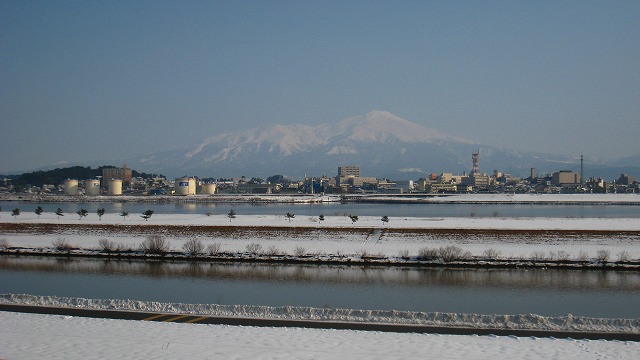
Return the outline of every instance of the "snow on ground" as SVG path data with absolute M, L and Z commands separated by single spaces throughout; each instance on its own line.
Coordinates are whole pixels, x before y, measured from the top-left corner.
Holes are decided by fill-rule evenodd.
M 280 359 L 331 358 L 373 359 L 400 358 L 494 359 L 500 357 L 513 358 L 640 359 L 640 343 L 632 342 L 575 340 L 569 339 L 411 334 L 292 328 L 265 328 L 81 318 L 77 317 L 0 312 L 0 358 L 22 359 L 40 358 L 63 359 L 109 358 L 119 359 L 176 358 Z M 154 215 L 147 223 L 134 214 L 125 220 L 117 214 L 106 214 L 100 221 L 94 213 L 81 220 L 71 213 L 58 220 L 54 214 L 44 214 L 39 218 L 33 213 L 24 213 L 16 218 L 5 212 L 0 219 L 0 224 L 20 223 L 173 225 L 195 226 L 280 227 L 374 228 L 369 235 L 346 234 L 336 238 L 324 236 L 321 230 L 310 236 L 283 238 L 275 234 L 267 239 L 259 236 L 243 238 L 202 237 L 203 244 L 220 243 L 222 251 L 243 251 L 248 244 L 259 242 L 263 248 L 276 247 L 283 252 L 290 252 L 301 246 L 311 253 L 370 253 L 397 256 L 399 251 L 407 250 L 414 256 L 421 248 L 456 244 L 476 255 L 490 248 L 499 251 L 504 257 L 521 256 L 541 251 L 545 253 L 566 251 L 576 258 L 580 252 L 593 256 L 597 250 L 607 249 L 613 255 L 626 251 L 631 258 L 640 258 L 637 234 L 619 237 L 595 236 L 540 237 L 536 239 L 514 236 L 474 236 L 473 232 L 451 237 L 385 235 L 391 228 L 406 229 L 482 229 L 612 230 L 640 232 L 639 219 L 525 218 L 390 218 L 386 225 L 377 217 L 360 217 L 355 224 L 348 217 L 326 216 L 322 223 L 315 217 L 298 216 L 290 223 L 282 216 L 247 216 L 240 214 L 231 220 L 224 215 Z M 50 235 L 0 232 L 0 241 L 12 246 L 35 247 L 50 247 L 56 238 L 62 237 L 74 246 L 84 248 L 97 248 L 104 234 L 92 232 L 81 234 L 72 232 Z M 122 233 L 108 236 L 110 240 L 135 248 L 144 240 L 142 236 Z M 495 201 L 530 201 L 537 196 L 502 195 L 486 195 Z M 606 201 L 638 202 L 637 195 L 623 196 L 615 194 L 597 198 Z M 190 235 L 168 237 L 173 249 L 180 250 Z M 540 196 L 541 201 L 566 201 L 567 196 Z M 572 196 L 570 201 L 594 201 L 594 196 Z M 530 324 L 541 319 L 526 319 Z M 467 201 L 463 195 L 456 201 Z
M 259 243 L 264 252 L 271 248 L 278 252 L 293 255 L 297 248 L 303 248 L 306 254 L 364 254 L 396 257 L 403 251 L 414 257 L 425 247 L 436 248 L 455 244 L 476 257 L 488 250 L 494 250 L 505 258 L 531 258 L 533 253 L 539 259 L 541 253 L 549 259 L 564 251 L 572 259 L 593 258 L 600 249 L 610 252 L 610 260 L 614 261 L 623 256 L 633 259 L 640 259 L 640 221 L 635 218 L 438 218 L 390 217 L 388 223 L 383 223 L 379 217 L 361 216 L 354 224 L 348 216 L 325 216 L 325 221 L 319 221 L 317 217 L 296 216 L 290 223 L 283 215 L 238 215 L 233 220 L 224 215 L 174 214 L 158 214 L 145 221 L 135 213 L 125 220 L 117 214 L 105 214 L 100 221 L 95 213 L 80 220 L 76 214 L 70 214 L 58 219 L 55 214 L 47 213 L 37 217 L 35 213 L 24 213 L 16 218 L 4 215 L 0 220 L 0 225 L 13 223 L 42 224 L 158 225 L 186 226 L 184 236 L 166 236 L 173 250 L 180 251 L 185 242 L 194 237 L 186 229 L 201 226 L 267 227 L 318 228 L 305 234 L 282 233 L 274 232 L 265 238 L 264 233 L 253 235 L 245 233 L 241 236 L 197 235 L 204 245 L 219 244 L 222 252 L 244 252 L 249 244 Z M 12 246 L 35 248 L 51 247 L 53 241 L 63 238 L 74 247 L 86 249 L 97 249 L 99 240 L 106 238 L 126 248 L 137 249 L 145 237 L 138 234 L 70 231 L 54 234 L 14 233 L 8 232 L 0 233 L 0 240 Z M 497 234 L 473 233 L 474 230 L 552 230 L 628 231 L 632 234 L 617 236 L 592 234 L 580 235 L 559 235 L 537 234 L 533 236 L 513 234 L 501 235 Z M 444 235 L 404 233 L 408 229 L 452 229 L 451 233 Z M 371 231 L 327 233 L 321 229 L 371 229 Z M 455 230 L 468 230 L 456 236 Z
M 31 359 L 40 358 L 68 360 L 94 358 L 125 359 L 174 359 L 178 358 L 201 359 L 223 358 L 228 359 L 405 359 L 409 358 L 474 359 L 520 358 L 537 359 L 636 359 L 640 357 L 640 342 L 603 341 L 544 338 L 532 338 L 368 332 L 360 331 L 293 328 L 268 328 L 99 319 L 64 316 L 0 312 L 0 358 L 13 359 Z

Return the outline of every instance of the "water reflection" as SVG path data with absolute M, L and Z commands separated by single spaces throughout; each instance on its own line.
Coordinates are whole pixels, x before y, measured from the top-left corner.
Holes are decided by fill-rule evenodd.
M 551 288 L 581 290 L 619 290 L 640 291 L 640 273 L 636 271 L 572 270 L 542 269 L 529 270 L 509 269 L 469 269 L 385 267 L 350 265 L 307 265 L 213 262 L 110 259 L 83 259 L 59 257 L 40 257 L 0 256 L 0 270 L 16 270 L 33 272 L 99 274 L 111 276 L 124 275 L 138 277 L 163 278 L 180 278 L 263 281 L 272 283 L 287 282 L 338 284 L 390 284 L 408 286 L 489 287 L 514 289 L 521 288 Z
M 640 206 L 593 204 L 586 205 L 522 204 L 370 204 L 353 203 L 297 204 L 201 203 L 188 202 L 150 203 L 123 202 L 105 203 L 94 202 L 84 203 L 41 203 L 18 201 L 0 201 L 0 207 L 9 209 L 17 207 L 25 211 L 32 211 L 38 206 L 43 206 L 45 213 L 53 213 L 59 206 L 66 214 L 73 214 L 82 208 L 86 209 L 91 213 L 95 213 L 98 208 L 105 208 L 107 214 L 118 213 L 124 210 L 136 215 L 148 209 L 154 210 L 156 214 L 210 214 L 225 215 L 232 207 L 240 215 L 282 215 L 290 210 L 301 217 L 305 216 L 357 214 L 361 216 L 383 216 L 448 217 L 558 217 L 582 218 L 586 217 L 609 218 L 640 218 Z

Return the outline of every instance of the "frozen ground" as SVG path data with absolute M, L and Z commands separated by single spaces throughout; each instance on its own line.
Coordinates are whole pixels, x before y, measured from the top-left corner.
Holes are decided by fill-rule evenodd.
M 0 231 L 0 244 L 24 247 L 51 247 L 53 241 L 61 237 L 77 248 L 98 248 L 98 241 L 104 238 L 135 249 L 145 238 L 144 226 L 148 226 L 150 234 L 155 225 L 184 226 L 184 233 L 166 235 L 172 249 L 180 250 L 185 242 L 194 237 L 200 239 L 205 245 L 219 243 L 222 251 L 244 251 L 250 243 L 260 243 L 263 250 L 272 248 L 291 254 L 300 246 L 308 253 L 381 254 L 394 257 L 406 249 L 412 256 L 425 247 L 436 247 L 454 244 L 478 256 L 488 249 L 496 250 L 504 257 L 521 257 L 536 253 L 549 257 L 564 251 L 576 258 L 584 255 L 593 256 L 599 250 L 609 250 L 614 261 L 617 254 L 625 253 L 634 260 L 640 258 L 640 223 L 639 219 L 525 218 L 391 218 L 384 225 L 379 217 L 361 217 L 354 224 L 348 217 L 326 216 L 322 223 L 315 217 L 296 216 L 290 224 L 284 216 L 247 216 L 240 214 L 231 220 L 224 215 L 154 215 L 146 223 L 136 213 L 125 219 L 115 214 L 106 214 L 100 221 L 95 213 L 81 220 L 73 213 L 60 219 L 48 212 L 39 217 L 23 210 L 23 214 L 15 218 L 5 211 L 0 219 L 0 228 L 16 223 L 33 224 L 140 225 L 142 232 L 64 231 L 49 233 Z M 16 359 L 46 358 L 57 359 L 114 358 L 138 359 L 155 358 L 245 358 L 268 359 L 335 358 L 369 359 L 404 358 L 492 359 L 499 358 L 640 359 L 640 343 L 630 342 L 574 340 L 569 339 L 409 334 L 289 328 L 262 328 L 79 318 L 74 317 L 0 312 L 0 358 Z M 281 233 L 240 237 L 192 233 L 187 230 L 205 226 L 262 227 L 287 227 L 367 229 L 371 231 L 327 235 L 321 230 L 284 238 Z M 592 231 L 586 235 L 574 234 L 527 237 L 513 234 L 507 236 L 479 234 L 484 230 L 561 230 Z M 446 235 L 405 235 L 392 229 L 451 229 Z M 624 236 L 599 236 L 594 231 L 628 231 Z M 535 319 L 528 319 L 528 323 L 545 322 L 543 318 L 532 315 Z M 637 195 L 621 197 L 629 202 L 637 201 Z M 508 199 L 508 195 L 502 195 L 499 200 Z M 454 235 L 458 229 L 464 235 Z
M 217 359 L 406 359 L 410 358 L 471 359 L 635 359 L 640 358 L 640 342 L 596 341 L 567 339 L 411 334 L 293 328 L 266 328 L 99 319 L 64 316 L 0 312 L 0 359 L 87 359 L 91 358 L 128 359 Z
M 315 217 L 296 216 L 290 223 L 283 215 L 238 215 L 233 220 L 224 215 L 158 214 L 145 221 L 136 213 L 124 219 L 117 214 L 105 214 L 100 221 L 95 213 L 80 220 L 76 214 L 67 214 L 59 219 L 53 213 L 45 213 L 38 218 L 35 213 L 24 213 L 15 218 L 4 214 L 0 220 L 0 242 L 16 247 L 35 248 L 50 248 L 55 240 L 63 239 L 73 247 L 84 249 L 98 249 L 100 239 L 108 239 L 124 248 L 137 249 L 148 234 L 159 232 L 165 236 L 172 250 L 180 251 L 185 242 L 193 238 L 201 240 L 204 246 L 219 244 L 221 252 L 243 253 L 249 244 L 258 243 L 263 250 L 292 255 L 301 247 L 306 254 L 344 254 L 349 256 L 363 254 L 397 257 L 402 252 L 416 257 L 422 249 L 455 245 L 477 257 L 490 250 L 504 258 L 557 258 L 560 253 L 572 259 L 594 258 L 599 250 L 608 251 L 612 262 L 625 257 L 629 259 L 640 259 L 640 220 L 635 218 L 428 218 L 392 217 L 384 224 L 379 217 L 361 216 L 354 224 L 348 216 L 325 216 L 324 222 Z M 42 234 L 35 231 L 13 232 L 6 230 L 11 224 L 40 225 L 112 225 L 115 230 L 87 229 L 75 230 L 71 227 Z M 174 226 L 184 230 L 168 232 L 162 226 Z M 233 227 L 224 233 L 208 227 L 228 227 Z M 550 230 L 542 233 L 527 234 L 528 230 Z M 439 233 L 425 232 L 424 230 L 450 230 Z M 300 232 L 285 230 L 288 228 L 308 229 Z M 623 234 L 597 233 L 620 230 Z M 263 228 L 259 232 L 250 228 Z

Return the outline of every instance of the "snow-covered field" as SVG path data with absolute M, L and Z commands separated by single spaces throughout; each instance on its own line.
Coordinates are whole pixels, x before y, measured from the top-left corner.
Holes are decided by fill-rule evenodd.
M 67 316 L 28 314 L 0 312 L 0 358 L 7 359 L 151 359 L 216 359 L 391 359 L 426 358 L 449 359 L 634 359 L 640 358 L 640 343 L 634 342 L 576 340 L 572 339 L 500 337 L 492 336 L 470 336 L 307 329 L 299 328 L 267 328 L 137 321 L 83 318 Z
M 136 213 L 125 219 L 117 214 L 105 214 L 100 221 L 95 213 L 80 220 L 74 213 L 57 219 L 56 214 L 46 213 L 38 217 L 35 213 L 23 213 L 16 218 L 4 215 L 0 220 L 0 226 L 14 224 L 96 225 L 139 226 L 139 231 L 133 232 L 123 226 L 122 231 L 75 231 L 71 228 L 53 233 L 20 232 L 0 231 L 0 240 L 9 246 L 31 248 L 51 248 L 53 242 L 62 238 L 74 248 L 97 249 L 100 239 L 107 239 L 125 248 L 137 249 L 145 239 L 145 225 L 151 233 L 156 231 L 158 226 L 182 226 L 185 231 L 164 235 L 172 250 L 181 251 L 184 244 L 192 238 L 200 239 L 205 247 L 211 244 L 219 244 L 221 252 L 244 253 L 248 245 L 256 243 L 261 245 L 262 250 L 292 255 L 301 247 L 306 254 L 382 255 L 395 258 L 402 252 L 416 257 L 422 249 L 455 245 L 477 257 L 490 250 L 504 258 L 557 258 L 559 253 L 574 259 L 594 258 L 599 250 L 608 251 L 612 262 L 621 258 L 640 259 L 640 220 L 635 218 L 423 218 L 389 217 L 389 222 L 382 222 L 380 217 L 362 216 L 354 223 L 348 216 L 326 216 L 323 222 L 316 217 L 297 216 L 289 222 L 284 215 L 238 215 L 233 220 L 224 215 L 174 214 L 158 214 L 145 221 Z M 225 232 L 196 232 L 197 228 L 231 226 L 238 230 L 249 228 L 273 228 L 274 232 L 264 231 L 254 234 L 249 231 Z M 316 229 L 298 233 L 291 231 L 279 231 L 275 228 L 297 228 Z M 516 231 L 550 230 L 550 233 L 523 234 Z M 628 232 L 623 235 L 599 234 L 599 232 L 615 231 Z M 425 230 L 451 230 L 442 234 L 420 231 Z M 575 230 L 576 233 L 558 234 L 553 232 Z M 329 231 L 332 229 L 354 229 L 359 231 Z M 508 229 L 506 235 L 499 232 Z
M 501 257 L 525 257 L 535 254 L 551 258 L 562 251 L 574 258 L 588 256 L 593 258 L 600 249 L 610 252 L 612 261 L 622 254 L 631 259 L 640 259 L 640 223 L 639 219 L 571 218 L 411 218 L 390 217 L 386 224 L 378 217 L 360 217 L 354 224 L 348 216 L 326 216 L 323 222 L 316 217 L 297 216 L 290 222 L 282 215 L 238 215 L 234 220 L 222 215 L 154 215 L 145 222 L 136 213 L 125 219 L 117 214 L 105 214 L 100 221 L 95 213 L 81 219 L 71 213 L 59 219 L 54 214 L 46 213 L 39 217 L 32 213 L 24 213 L 15 218 L 5 211 L 0 219 L 0 230 L 13 224 L 124 225 L 141 226 L 142 230 L 134 232 L 88 231 L 59 230 L 46 234 L 29 231 L 0 231 L 0 246 L 35 248 L 50 248 L 55 240 L 62 238 L 76 248 L 96 249 L 100 240 L 106 238 L 125 247 L 137 249 L 145 237 L 145 226 L 156 231 L 156 226 L 183 226 L 184 234 L 169 233 L 165 235 L 173 250 L 180 250 L 187 241 L 195 237 L 205 245 L 218 244 L 224 252 L 244 252 L 251 243 L 260 243 L 263 250 L 272 249 L 291 254 L 302 246 L 306 253 L 331 254 L 377 254 L 392 256 L 407 252 L 415 256 L 422 248 L 455 245 L 475 255 L 482 255 L 488 248 L 498 252 Z M 129 321 L 0 312 L 0 358 L 49 358 L 72 359 L 97 358 L 245 358 L 276 359 L 323 358 L 422 358 L 426 357 L 455 359 L 508 357 L 517 358 L 635 359 L 640 357 L 640 343 L 632 342 L 575 340 L 569 339 L 409 334 L 288 328 L 264 328 Z M 320 229 L 286 237 L 276 230 L 271 236 L 253 236 L 203 235 L 185 230 L 206 226 L 286 228 L 316 228 Z M 513 233 L 509 235 L 491 234 L 491 230 L 575 230 L 577 234 L 549 235 L 539 233 L 534 237 Z M 445 235 L 422 234 L 411 229 L 446 229 Z M 331 232 L 330 236 L 324 235 L 323 229 L 371 229 L 363 232 Z M 598 231 L 622 231 L 624 235 L 598 235 Z M 457 229 L 462 235 L 455 235 Z

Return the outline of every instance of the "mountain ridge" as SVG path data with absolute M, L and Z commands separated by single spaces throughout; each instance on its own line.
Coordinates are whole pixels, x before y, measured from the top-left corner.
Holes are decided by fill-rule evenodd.
M 579 156 L 570 156 L 528 152 L 482 144 L 437 130 L 416 124 L 386 111 L 375 110 L 366 114 L 349 117 L 334 123 L 325 123 L 314 125 L 293 124 L 287 125 L 278 124 L 208 136 L 194 145 L 151 153 L 138 157 L 120 159 L 115 163 L 125 163 L 146 172 L 161 173 L 171 176 L 234 177 L 243 175 L 263 177 L 280 174 L 296 179 L 306 175 L 336 175 L 338 166 L 349 165 L 360 166 L 362 175 L 395 179 L 418 178 L 433 173 L 449 172 L 461 174 L 472 170 L 471 153 L 480 150 L 480 167 L 482 172 L 491 173 L 496 170 L 517 176 L 528 177 L 531 168 L 537 168 L 538 174 L 550 173 L 561 170 L 579 171 L 580 165 Z M 609 165 L 596 161 L 592 163 L 587 162 L 585 177 L 592 176 L 587 169 L 618 171 L 625 169 L 624 164 L 613 162 Z M 630 164 L 629 170 L 639 169 Z

